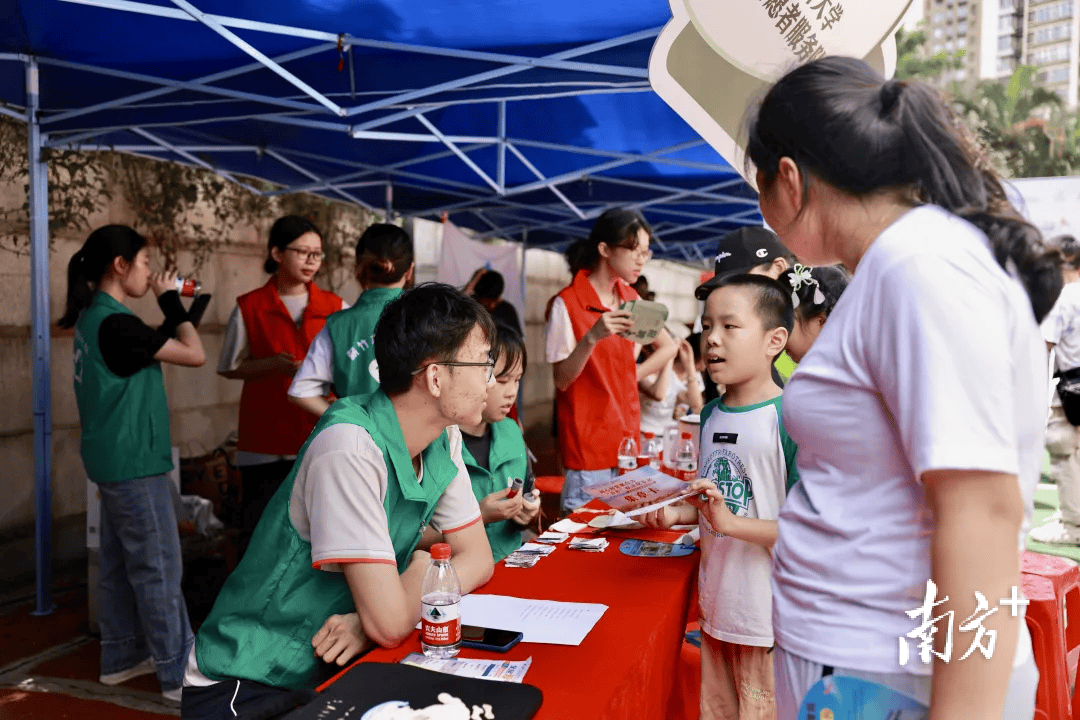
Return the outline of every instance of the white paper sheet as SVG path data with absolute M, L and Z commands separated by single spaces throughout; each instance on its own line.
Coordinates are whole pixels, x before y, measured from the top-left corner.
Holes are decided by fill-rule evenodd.
M 547 527 L 549 530 L 553 530 L 559 532 L 563 532 L 572 534 L 580 532 L 588 526 L 584 523 L 575 522 L 567 518 L 565 518 Z
M 471 594 L 463 597 L 461 604 L 461 617 L 464 624 L 522 632 L 524 642 L 571 645 L 579 645 L 607 610 L 607 605 L 552 601 L 483 594 Z

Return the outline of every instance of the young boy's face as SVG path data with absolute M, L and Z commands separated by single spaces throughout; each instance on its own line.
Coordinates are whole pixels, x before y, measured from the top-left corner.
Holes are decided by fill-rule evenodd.
M 756 293 L 752 288 L 728 286 L 716 289 L 706 299 L 702 322 L 703 355 L 710 378 L 718 385 L 735 385 L 772 372 L 770 366 L 778 352 L 775 339 L 778 331 L 786 335 L 782 328 L 766 330 L 754 306 Z

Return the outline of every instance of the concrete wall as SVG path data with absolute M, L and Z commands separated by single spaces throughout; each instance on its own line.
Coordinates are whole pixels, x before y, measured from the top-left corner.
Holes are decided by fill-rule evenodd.
M 164 377 L 169 403 L 173 444 L 179 447 L 182 457 L 200 455 L 219 445 L 235 429 L 241 382 L 223 379 L 215 373 L 222 333 L 237 296 L 267 281 L 262 269 L 266 234 L 273 217 L 262 222 L 234 229 L 230 242 L 216 251 L 199 275 L 204 290 L 214 296 L 199 329 L 209 360 L 199 369 L 165 366 Z M 0 453 L 5 501 L 0 506 L 0 577 L 13 577 L 33 569 L 33 556 L 26 550 L 33 523 L 32 390 L 30 352 L 29 257 L 0 247 L 0 400 L 6 412 L 0 414 Z M 57 526 L 75 528 L 53 543 L 59 556 L 79 552 L 67 545 L 78 542 L 78 516 L 86 511 L 85 477 L 79 453 L 80 429 L 72 382 L 72 334 L 55 328 L 52 335 L 53 511 Z M 530 362 L 524 385 L 523 422 L 540 439 L 548 436 L 554 390 L 551 369 L 544 361 L 543 312 L 548 299 L 570 280 L 562 255 L 532 248 L 527 253 L 527 289 L 526 336 Z M 651 261 L 645 271 L 659 300 L 668 304 L 674 321 L 692 321 L 698 307 L 687 289 L 696 284 L 700 271 L 664 261 Z M 51 262 L 51 319 L 59 319 L 64 307 L 67 262 L 85 239 L 86 232 L 64 232 L 55 238 Z M 411 223 L 417 248 L 418 281 L 434 280 L 441 242 L 441 224 L 419 220 Z M 117 201 L 88 220 L 91 228 L 110 223 L 132 223 L 135 217 Z M 161 315 L 151 294 L 130 304 L 133 310 L 150 324 L 160 323 Z M 360 290 L 351 279 L 339 291 L 351 303 Z M 181 271 L 191 268 L 191 256 L 182 253 L 177 260 Z M 22 191 L 11 188 L 0 192 L 10 194 Z

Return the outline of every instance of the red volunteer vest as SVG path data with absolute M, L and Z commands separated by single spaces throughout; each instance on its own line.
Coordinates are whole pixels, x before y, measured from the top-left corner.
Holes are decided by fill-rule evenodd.
M 273 276 L 265 285 L 236 299 L 247 331 L 250 359 L 258 360 L 286 352 L 290 353 L 299 361 L 304 358 L 314 338 L 324 326 L 328 315 L 341 309 L 343 299 L 319 288 L 313 283 L 307 283 L 309 297 L 299 325 L 294 322 L 276 289 L 275 280 Z M 238 450 L 279 455 L 296 455 L 319 419 L 289 401 L 287 395 L 292 379 L 282 373 L 273 376 L 244 381 L 239 410 Z
M 597 344 L 578 378 L 564 391 L 557 391 L 558 436 L 564 467 L 574 470 L 597 470 L 617 467 L 618 446 L 627 435 L 637 437 L 640 431 L 640 410 L 633 342 L 612 334 Z M 601 315 L 601 302 L 585 271 L 579 271 L 570 285 L 559 293 L 567 309 L 576 342 L 580 341 Z M 638 298 L 637 293 L 620 278 L 616 283 L 616 291 L 623 303 Z

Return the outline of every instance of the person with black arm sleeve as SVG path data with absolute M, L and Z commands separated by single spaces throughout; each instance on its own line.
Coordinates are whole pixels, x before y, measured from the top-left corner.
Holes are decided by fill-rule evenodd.
M 101 682 L 111 686 L 156 671 L 164 698 L 180 701 L 185 660 L 194 640 L 181 588 L 182 561 L 169 471 L 173 469 L 168 410 L 160 363 L 164 362 L 196 368 L 205 362 L 205 353 L 196 329 L 175 288 L 176 272 L 150 273 L 147 240 L 128 226 L 111 225 L 96 229 L 69 262 L 67 308 L 57 325 L 74 329 L 74 385 L 82 428 L 81 453 L 89 478 L 97 485 L 101 496 L 100 559 Z M 123 304 L 125 299 L 142 297 L 152 288 L 166 319 L 159 329 L 149 327 Z M 200 316 L 206 302 L 202 299 L 195 313 Z

